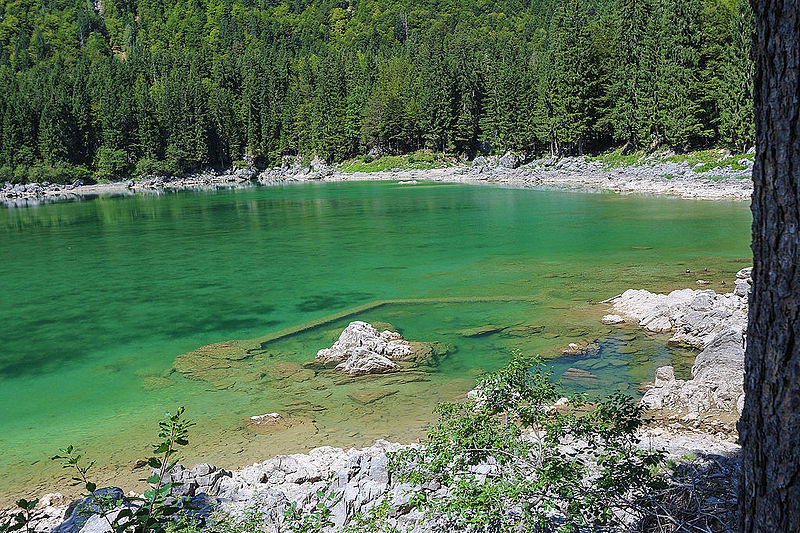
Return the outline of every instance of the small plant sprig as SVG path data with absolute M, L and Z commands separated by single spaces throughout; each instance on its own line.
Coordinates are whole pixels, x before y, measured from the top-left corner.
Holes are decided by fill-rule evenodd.
M 181 510 L 181 506 L 169 501 L 172 488 L 180 484 L 176 482 L 166 481 L 166 477 L 179 461 L 178 452 L 179 447 L 188 445 L 188 429 L 195 424 L 183 418 L 184 408 L 180 407 L 174 414 L 167 413 L 165 417 L 159 424 L 159 442 L 153 445 L 153 454 L 145 460 L 147 465 L 157 471 L 142 481 L 147 482 L 151 488 L 145 491 L 143 497 L 131 497 L 126 504 L 120 500 L 111 500 L 95 494 L 97 488 L 96 483 L 90 480 L 88 474 L 95 462 L 81 463 L 82 455 L 77 453 L 72 445 L 61 450 L 61 454 L 54 456 L 52 460 L 61 460 L 63 466 L 74 470 L 73 485 L 83 484 L 93 501 L 99 507 L 100 513 L 115 532 L 146 533 L 161 533 L 174 532 L 173 516 Z M 112 520 L 110 512 L 123 506 Z
M 39 501 L 38 499 L 31 500 L 21 499 L 16 502 L 17 510 L 12 512 L 6 517 L 0 517 L 0 533 L 9 533 L 22 530 L 24 529 L 26 533 L 31 533 L 30 527 L 32 516 L 32 512 Z
M 284 525 L 291 533 L 322 533 L 326 527 L 334 525 L 330 518 L 332 512 L 332 508 L 338 503 L 341 498 L 329 492 L 321 491 L 317 491 L 318 502 L 314 508 L 310 511 L 306 511 L 295 502 L 291 502 L 284 511 Z

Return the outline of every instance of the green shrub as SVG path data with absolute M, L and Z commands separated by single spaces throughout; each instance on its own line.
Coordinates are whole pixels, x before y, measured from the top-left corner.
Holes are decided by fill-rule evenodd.
M 525 531 L 554 531 L 571 532 L 600 529 L 616 523 L 620 511 L 630 512 L 637 497 L 663 485 L 662 479 L 654 474 L 654 467 L 662 463 L 663 454 L 638 450 L 635 433 L 642 423 L 642 411 L 631 398 L 617 393 L 592 406 L 579 396 L 562 408 L 550 407 L 561 395 L 560 388 L 549 381 L 551 376 L 538 360 L 516 356 L 507 367 L 480 380 L 478 387 L 480 398 L 476 404 L 449 403 L 438 406 L 439 421 L 429 430 L 427 440 L 421 447 L 405 449 L 392 456 L 391 468 L 398 480 L 418 486 L 430 486 L 433 481 L 451 488 L 451 496 L 437 499 L 433 490 L 418 489 L 411 500 L 420 508 L 430 513 L 446 516 L 463 530 L 508 532 Z
M 0 169 L 0 183 L 9 182 L 15 182 L 15 177 L 14 170 L 11 166 L 7 165 L 3 165 Z

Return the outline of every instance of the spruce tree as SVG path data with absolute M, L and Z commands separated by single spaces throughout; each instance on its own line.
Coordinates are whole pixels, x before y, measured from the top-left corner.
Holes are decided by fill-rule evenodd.
M 653 15 L 653 0 L 618 0 L 614 12 L 612 33 L 613 39 L 611 50 L 611 77 L 608 92 L 610 103 L 610 122 L 615 140 L 637 149 L 649 144 L 652 136 L 655 118 L 653 110 L 655 89 L 657 46 L 657 36 L 654 32 Z
M 744 151 L 753 146 L 755 141 L 755 134 L 753 110 L 753 62 L 751 58 L 751 50 L 755 26 L 754 15 L 749 3 L 745 0 L 737 0 L 730 21 L 730 41 L 725 51 L 722 72 L 722 80 L 720 90 L 720 135 L 722 142 L 732 148 Z
M 598 66 L 595 59 L 591 38 L 587 8 L 584 0 L 565 0 L 558 9 L 553 20 L 549 37 L 552 84 L 553 129 L 559 153 L 582 152 L 584 144 L 588 137 L 592 116 L 589 101 L 598 79 Z
M 658 128 L 666 144 L 673 149 L 684 151 L 697 144 L 706 134 L 708 126 L 702 123 L 700 102 L 701 86 L 700 72 L 701 18 L 701 6 L 699 2 L 687 2 L 683 0 L 661 0 L 660 5 L 660 54 L 658 66 L 657 96 Z

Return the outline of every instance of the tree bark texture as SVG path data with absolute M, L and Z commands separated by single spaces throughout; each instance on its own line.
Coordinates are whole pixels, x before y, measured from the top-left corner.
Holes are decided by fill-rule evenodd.
M 757 19 L 757 32 L 754 48 L 756 71 L 754 85 L 757 153 L 753 172 L 754 188 L 752 204 L 753 221 L 754 287 L 750 301 L 745 362 L 745 404 L 739 426 L 742 449 L 742 473 L 739 502 L 741 532 L 800 532 L 800 90 L 798 83 L 800 48 L 800 0 L 751 0 Z

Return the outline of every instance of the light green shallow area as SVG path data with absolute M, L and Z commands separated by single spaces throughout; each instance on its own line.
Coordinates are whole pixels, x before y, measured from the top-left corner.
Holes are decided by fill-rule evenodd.
M 649 380 L 656 365 L 674 363 L 685 375 L 693 353 L 666 346 L 666 336 L 647 335 L 632 326 L 602 326 L 598 320 L 605 308 L 593 304 L 633 287 L 661 290 L 692 286 L 698 277 L 711 281 L 710 289 L 730 290 L 734 272 L 749 264 L 750 211 L 746 204 L 444 184 L 397 185 L 386 181 L 336 184 L 309 184 L 204 192 L 177 192 L 44 205 L 33 208 L 0 209 L 0 448 L 0 501 L 64 488 L 63 473 L 46 458 L 70 442 L 99 461 L 101 481 L 113 478 L 129 489 L 141 472 L 131 472 L 131 461 L 147 453 L 158 416 L 182 404 L 195 422 L 186 462 L 202 460 L 232 467 L 320 445 L 365 445 L 377 438 L 411 440 L 422 436 L 436 402 L 462 397 L 480 373 L 500 367 L 514 350 L 544 355 L 552 364 L 557 378 L 569 367 L 591 371 L 594 378 L 564 380 L 571 389 L 603 394 L 619 388 L 635 394 L 638 383 Z M 397 375 L 346 379 L 332 371 L 298 369 L 354 319 L 389 323 L 409 340 L 450 342 L 454 350 L 437 366 Z M 187 374 L 172 370 L 177 356 L 209 344 L 233 339 L 222 363 Z M 288 430 L 255 433 L 246 425 L 249 416 L 278 411 L 295 422 Z M 580 341 L 598 341 L 592 357 L 559 356 L 564 345 Z M 491 334 L 468 337 L 463 330 L 489 325 L 504 329 Z M 364 390 L 388 395 L 369 404 L 352 399 Z M 269 335 L 287 329 L 291 335 Z

